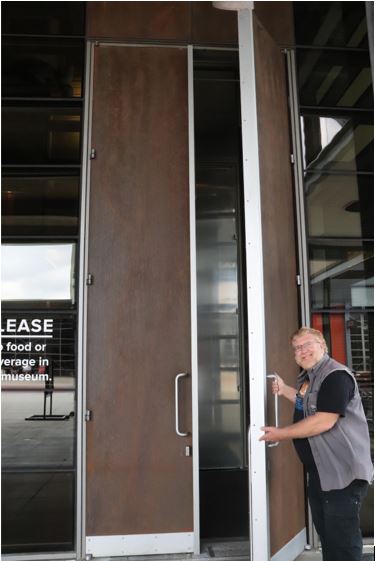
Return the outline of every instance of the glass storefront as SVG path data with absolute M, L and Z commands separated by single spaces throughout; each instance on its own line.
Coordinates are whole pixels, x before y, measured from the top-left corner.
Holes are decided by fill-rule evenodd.
M 2 553 L 49 553 L 74 551 L 76 518 L 76 396 L 77 374 L 77 285 L 79 246 L 79 212 L 84 56 L 84 3 L 9 2 L 4 5 L 3 14 L 2 166 Z
M 374 284 L 373 261 L 373 211 L 374 207 L 373 180 L 373 97 L 368 44 L 365 5 L 360 2 L 294 2 L 297 39 L 297 71 L 300 111 L 310 285 L 311 325 L 324 333 L 331 354 L 335 359 L 348 365 L 354 371 L 361 394 L 372 440 L 374 431 L 373 400 L 374 391 L 373 380 L 373 294 Z M 362 528 L 364 537 L 373 535 L 373 489 L 371 489 L 362 510 Z

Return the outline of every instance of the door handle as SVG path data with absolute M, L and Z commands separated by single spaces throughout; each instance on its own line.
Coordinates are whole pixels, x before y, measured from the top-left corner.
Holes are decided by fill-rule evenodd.
M 278 407 L 279 403 L 278 396 L 277 392 L 274 396 L 275 417 L 275 425 L 278 429 L 279 425 L 279 409 Z M 269 447 L 274 447 L 279 445 L 279 442 L 276 442 L 272 443 L 267 443 L 268 448 Z M 268 378 L 277 380 L 277 375 L 275 374 L 270 374 L 266 376 Z
M 176 434 L 180 437 L 185 437 L 189 435 L 189 433 L 180 431 L 179 422 L 179 381 L 181 378 L 189 376 L 189 374 L 187 373 L 180 373 L 176 375 L 175 380 L 175 426 Z

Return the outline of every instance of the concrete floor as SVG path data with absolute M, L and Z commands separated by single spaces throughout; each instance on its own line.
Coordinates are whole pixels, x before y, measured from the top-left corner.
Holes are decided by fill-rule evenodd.
M 309 551 L 302 553 L 295 561 L 322 561 L 322 557 L 321 552 L 315 551 Z M 374 553 L 367 551 L 367 553 L 363 553 L 363 561 L 374 561 L 375 557 L 374 558 Z M 367 550 L 368 550 L 372 549 L 367 547 Z

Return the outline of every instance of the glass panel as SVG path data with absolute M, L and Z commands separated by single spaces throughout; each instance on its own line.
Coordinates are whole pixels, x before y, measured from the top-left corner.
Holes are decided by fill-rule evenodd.
M 84 25 L 84 18 L 85 2 L 42 2 L 38 1 L 28 2 L 9 2 L 4 2 L 2 6 L 2 34 L 9 34 L 55 35 L 79 35 L 83 36 L 85 32 Z
M 76 243 L 54 243 L 39 245 L 28 244 L 2 244 L 2 296 L 3 306 L 13 308 L 21 306 L 24 308 L 40 306 L 47 307 L 73 307 L 75 300 L 74 285 Z
M 359 307 L 373 307 L 373 289 L 374 285 L 373 268 L 373 247 L 371 243 L 361 243 L 349 240 L 318 240 L 314 242 L 311 239 L 309 249 L 312 306 L 313 310 L 332 308 Z
M 236 53 L 199 50 L 195 53 L 194 91 L 195 97 L 196 202 L 197 291 L 198 309 L 199 426 L 200 438 L 200 468 L 244 468 L 244 405 L 243 401 L 244 369 L 242 364 L 241 339 L 239 308 L 240 281 L 239 276 L 239 220 L 238 209 L 239 173 L 241 149 L 239 130 L 240 122 L 238 62 Z
M 235 189 L 237 184 L 236 169 L 213 169 L 200 167 L 197 171 L 196 226 L 197 256 L 198 340 L 200 442 L 200 467 L 239 467 L 242 463 L 240 375 L 239 321 L 238 314 L 238 255 L 236 230 Z
M 373 112 L 373 103 L 365 6 L 365 2 L 294 2 L 295 27 L 297 44 L 308 46 L 297 50 L 299 101 L 301 110 L 302 148 L 305 171 L 304 178 L 308 241 L 312 327 L 322 331 L 328 344 L 330 354 L 337 360 L 353 369 L 358 382 L 373 444 L 373 304 L 374 281 L 373 258 Z M 373 536 L 373 491 L 372 486 L 361 511 L 361 527 L 364 536 Z
M 3 489 L 2 497 L 3 543 L 3 553 L 30 551 L 61 551 L 74 549 L 74 508 L 75 456 L 75 385 L 76 375 L 75 352 L 76 317 L 71 315 L 55 315 L 49 312 L 47 317 L 38 313 L 28 314 L 24 312 L 22 316 L 3 314 L 2 321 L 2 467 Z
M 373 171 L 373 119 L 368 114 L 360 113 L 349 115 L 328 116 L 324 113 L 314 114 L 305 112 L 301 118 L 303 159 L 306 169 L 349 171 L 353 172 L 360 171 Z
M 2 476 L 2 495 L 3 499 L 2 520 L 2 550 L 4 554 L 37 552 L 70 551 L 74 550 L 74 518 L 72 514 L 75 502 L 75 478 L 73 473 L 64 473 L 44 471 L 35 473 L 15 473 L 5 472 Z
M 42 165 L 46 164 L 61 165 L 79 165 L 80 158 L 81 109 L 77 108 L 15 107 L 3 107 L 2 150 L 3 165 Z
M 195 62 L 195 71 L 194 75 L 195 83 L 201 79 L 208 80 L 209 77 L 213 80 L 223 79 L 228 80 L 239 81 L 238 53 L 235 51 L 221 51 L 220 56 L 216 50 L 196 49 L 194 54 Z
M 310 173 L 305 175 L 305 189 L 307 205 L 308 231 L 310 237 L 329 238 L 347 237 L 356 238 L 373 238 L 373 192 L 373 176 L 341 175 L 332 175 L 316 173 Z
M 2 178 L 2 235 L 26 235 L 78 235 L 79 197 L 79 186 L 80 178 L 72 176 L 37 176 L 19 177 L 15 176 Z
M 240 131 L 239 83 L 237 63 L 237 53 L 225 53 L 219 57 L 218 52 L 203 51 L 195 53 L 195 61 L 197 58 L 197 66 L 195 70 L 194 85 L 196 102 L 195 107 L 195 145 L 197 155 L 201 161 L 214 161 L 223 163 L 225 161 L 237 161 L 241 149 L 240 144 Z
M 82 83 L 84 46 L 83 42 L 64 39 L 4 39 L 2 43 L 2 97 L 34 97 L 69 98 L 82 96 Z
M 297 45 L 331 46 L 361 48 L 368 48 L 367 33 L 367 26 L 364 2 L 326 2 L 293 2 L 295 21 L 295 27 L 296 41 Z
M 302 49 L 297 51 L 297 64 L 300 95 L 300 105 L 315 106 L 358 108 L 373 108 L 372 77 L 368 53 L 339 51 L 313 50 L 306 50 Z

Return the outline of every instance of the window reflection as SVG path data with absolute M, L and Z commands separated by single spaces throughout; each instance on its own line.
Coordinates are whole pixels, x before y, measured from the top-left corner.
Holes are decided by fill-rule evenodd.
M 307 227 L 310 282 L 311 325 L 323 333 L 328 343 L 330 353 L 338 361 L 346 364 L 355 371 L 372 439 L 373 435 L 373 306 L 374 280 L 373 257 L 373 189 L 373 102 L 369 58 L 365 2 L 293 2 L 296 26 L 298 79 Z M 368 536 L 373 534 L 373 489 L 370 490 L 362 510 L 362 534 Z
M 60 42 L 55 39 L 5 39 L 2 45 L 2 97 L 33 97 L 70 98 L 82 96 L 83 46 L 81 41 L 70 41 L 66 39 Z
M 79 165 L 80 159 L 81 108 L 12 107 L 8 106 L 3 108 L 3 122 L 2 135 L 3 139 L 2 156 L 4 165 L 42 165 L 46 164 L 53 165 Z
M 45 176 L 35 175 L 37 176 L 21 177 L 15 176 L 2 178 L 2 236 L 20 235 L 24 236 L 37 235 L 78 235 L 79 193 L 79 176 Z
M 2 366 L 1 411 L 2 417 L 2 471 L 3 491 L 2 495 L 3 553 L 61 550 L 72 550 L 74 546 L 74 518 L 73 514 L 75 475 L 75 390 L 76 368 L 75 343 L 76 335 L 76 319 L 75 315 L 48 312 L 48 317 L 53 319 L 53 339 L 31 339 L 27 336 L 20 338 L 2 337 L 3 348 L 2 359 L 28 358 L 38 360 L 39 356 L 49 361 L 43 371 L 48 373 L 49 381 L 21 381 L 16 377 L 25 371 L 34 376 L 42 369 L 38 366 L 32 367 Z M 29 352 L 7 351 L 6 344 L 24 344 L 46 343 L 46 347 L 41 353 L 33 349 Z M 21 320 L 25 315 L 24 309 L 19 315 L 15 313 L 2 315 L 2 328 L 8 318 Z M 45 314 L 34 312 L 30 315 L 25 316 L 44 320 Z
M 308 231 L 310 237 L 330 237 L 371 238 L 373 235 L 372 231 L 373 219 L 373 176 L 333 175 L 317 173 L 308 173 L 305 178 L 305 187 L 307 206 Z
M 312 301 L 312 309 L 331 308 L 341 306 L 360 307 L 373 306 L 373 253 L 371 244 L 367 248 L 338 241 L 330 245 L 324 246 L 319 244 L 310 246 L 310 266 Z
M 300 104 L 306 106 L 318 106 L 352 108 L 356 107 L 363 108 L 372 108 L 373 102 L 372 79 L 370 64 L 368 53 L 358 52 L 314 50 L 310 49 L 298 51 L 297 59 L 300 94 Z
M 197 219 L 196 223 L 197 257 L 198 338 L 200 436 L 200 464 L 204 467 L 239 467 L 242 463 L 240 380 L 240 360 L 238 302 L 238 276 L 235 198 L 236 174 L 230 170 L 199 167 L 197 174 Z M 224 185 L 228 180 L 233 181 L 233 185 Z
M 49 35 L 84 35 L 84 28 L 85 6 L 85 2 L 65 2 L 57 1 L 51 2 L 37 1 L 29 2 L 21 1 L 16 3 L 10 2 L 5 2 L 2 7 L 2 32 L 6 34 Z
M 296 21 L 296 41 L 298 45 L 328 46 L 366 48 L 368 47 L 367 26 L 364 3 L 362 2 L 347 2 L 333 1 L 331 2 L 294 2 L 294 9 Z
M 76 247 L 75 243 L 63 244 L 28 244 L 3 244 L 2 249 L 2 299 L 5 304 L 14 304 L 21 301 L 24 306 L 33 301 L 43 301 L 54 302 L 56 306 L 64 304 L 72 305 L 75 301 L 74 290 L 75 253 Z
M 359 171 L 373 171 L 373 126 L 370 117 L 365 114 L 357 114 L 353 116 L 346 115 L 340 116 L 328 116 L 321 114 L 305 114 L 301 117 L 302 141 L 304 164 L 306 169 L 354 172 Z

